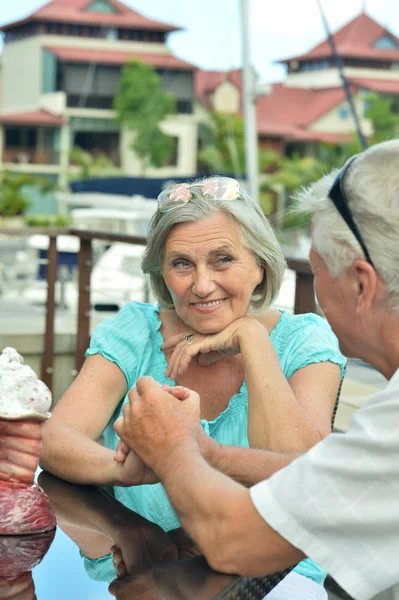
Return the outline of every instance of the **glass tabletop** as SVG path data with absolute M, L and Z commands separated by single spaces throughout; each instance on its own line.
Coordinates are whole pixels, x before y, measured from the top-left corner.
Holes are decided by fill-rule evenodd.
M 138 521 L 138 532 L 136 536 L 136 514 L 131 511 L 132 521 L 128 526 L 128 533 L 123 540 L 124 547 L 130 543 L 134 545 L 133 566 L 118 578 L 108 570 L 96 569 L 97 562 L 84 560 L 83 553 L 101 556 L 101 546 L 104 537 L 97 534 L 102 525 L 102 509 L 113 511 L 113 517 L 117 516 L 118 504 L 105 491 L 87 486 L 77 486 L 63 481 L 43 472 L 39 477 L 39 482 L 49 497 L 58 522 L 56 530 L 42 534 L 19 536 L 0 536 L 0 599 L 27 600 L 103 600 L 115 597 L 119 600 L 214 600 L 218 599 L 235 600 L 242 598 L 261 600 L 284 577 L 284 572 L 260 579 L 249 579 L 217 573 L 210 568 L 203 556 L 198 555 L 186 541 L 179 547 L 181 537 L 173 537 L 179 550 L 180 559 L 157 562 L 157 537 L 143 535 L 142 524 Z M 88 542 L 94 533 L 92 545 Z M 123 525 L 127 521 L 124 514 Z

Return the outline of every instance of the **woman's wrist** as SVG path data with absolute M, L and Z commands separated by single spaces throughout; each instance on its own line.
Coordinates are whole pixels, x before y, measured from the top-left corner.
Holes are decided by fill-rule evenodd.
M 249 344 L 253 344 L 256 342 L 270 338 L 266 329 L 257 319 L 250 317 L 244 317 L 242 322 L 237 332 L 237 337 L 241 350 L 243 345 Z

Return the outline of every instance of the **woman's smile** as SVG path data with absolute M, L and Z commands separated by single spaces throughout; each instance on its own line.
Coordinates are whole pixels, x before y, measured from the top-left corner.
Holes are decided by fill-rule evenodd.
M 227 298 L 223 298 L 221 299 L 208 301 L 204 301 L 191 303 L 191 306 L 196 310 L 201 313 L 207 313 L 205 314 L 216 312 L 226 302 Z
M 214 333 L 223 329 L 230 323 L 246 314 L 254 288 L 263 280 L 263 269 L 258 265 L 252 252 L 243 245 L 238 225 L 224 214 L 220 213 L 197 222 L 177 224 L 171 231 L 167 239 L 163 263 L 163 276 L 173 301 L 177 314 L 185 324 L 202 333 Z

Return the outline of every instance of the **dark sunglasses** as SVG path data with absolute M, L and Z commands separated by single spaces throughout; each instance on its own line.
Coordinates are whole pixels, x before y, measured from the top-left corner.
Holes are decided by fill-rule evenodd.
M 375 269 L 374 265 L 366 245 L 351 212 L 349 208 L 348 201 L 344 189 L 344 178 L 350 166 L 359 155 L 356 155 L 349 159 L 346 163 L 339 171 L 329 191 L 328 195 L 349 228 L 359 243 L 362 249 L 368 263 Z

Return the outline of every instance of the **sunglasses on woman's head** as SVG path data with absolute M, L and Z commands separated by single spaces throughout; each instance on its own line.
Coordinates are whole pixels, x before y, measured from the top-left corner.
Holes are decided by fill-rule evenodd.
M 202 183 L 194 183 L 190 184 L 184 183 L 175 185 L 164 190 L 158 195 L 158 211 L 163 212 L 167 212 L 176 208 L 183 206 L 192 200 L 194 196 L 191 188 L 199 188 L 204 198 L 220 201 L 227 200 L 233 200 L 240 197 L 249 198 L 248 193 L 240 187 L 238 182 L 234 179 L 226 177 L 213 177 L 206 180 Z
M 344 178 L 350 166 L 359 155 L 356 155 L 349 159 L 346 163 L 339 171 L 329 191 L 328 196 L 332 201 L 343 219 L 357 240 L 361 247 L 368 263 L 375 268 L 366 245 L 357 225 L 350 210 L 347 198 L 344 189 Z

